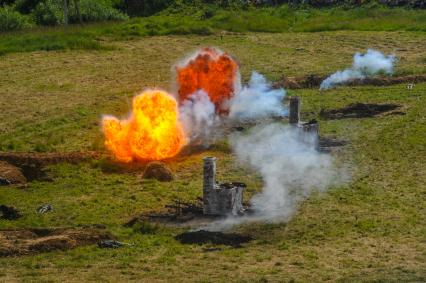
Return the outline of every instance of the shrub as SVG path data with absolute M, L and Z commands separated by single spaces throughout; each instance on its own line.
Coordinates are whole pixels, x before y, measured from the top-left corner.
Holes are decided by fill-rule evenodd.
M 8 6 L 3 6 L 5 7 L 0 7 L 0 31 L 8 31 L 17 30 L 25 28 L 28 28 L 32 26 L 30 19 L 26 16 L 22 15 L 19 13 L 15 11 Z
M 42 0 L 16 0 L 14 6 L 15 10 L 21 13 L 22 14 L 30 14 L 41 1 L 42 3 Z
M 39 3 L 38 3 L 36 7 L 33 12 L 33 16 L 35 21 L 38 25 L 57 25 L 62 24 L 64 20 L 62 7 L 60 1 L 56 0 L 45 0 Z
M 128 18 L 128 17 L 112 7 L 111 3 L 95 0 L 80 0 L 80 10 L 83 22 L 107 21 L 110 20 L 123 20 Z M 40 25 L 58 25 L 64 22 L 62 2 L 59 0 L 44 0 L 38 4 L 34 10 L 33 14 L 36 22 Z M 76 23 L 79 21 L 74 1 L 70 1 L 69 6 L 69 23 Z
M 102 21 L 115 20 L 124 20 L 128 18 L 126 15 L 117 10 L 112 7 L 110 3 L 94 0 L 80 0 L 80 6 L 81 14 L 83 21 L 88 22 Z M 71 22 L 78 22 L 77 15 L 75 11 L 75 7 L 71 4 L 70 11 L 70 18 Z

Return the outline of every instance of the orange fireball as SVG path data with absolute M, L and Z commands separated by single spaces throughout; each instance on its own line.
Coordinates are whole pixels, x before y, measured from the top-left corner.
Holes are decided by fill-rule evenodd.
M 215 104 L 217 112 L 226 112 L 228 107 L 227 107 L 226 103 L 234 94 L 236 84 L 239 77 L 239 68 L 237 63 L 228 55 L 212 48 L 204 48 L 193 58 L 188 61 L 185 65 L 176 67 L 177 77 L 177 81 L 180 89 L 178 90 L 180 101 L 184 101 L 192 94 L 198 90 L 203 89 L 209 96 L 212 102 Z
M 157 90 L 150 90 L 144 92 L 133 99 L 132 113 L 128 119 L 120 120 L 112 116 L 105 116 L 102 121 L 103 130 L 105 137 L 105 145 L 114 155 L 117 159 L 123 162 L 130 162 L 136 160 L 159 160 L 169 158 L 175 156 L 186 143 L 186 138 L 182 127 L 178 119 L 178 113 L 177 103 L 174 97 L 163 91 Z

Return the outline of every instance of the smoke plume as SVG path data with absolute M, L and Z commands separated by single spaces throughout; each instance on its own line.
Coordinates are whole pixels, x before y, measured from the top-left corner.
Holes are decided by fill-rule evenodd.
M 330 89 L 338 85 L 344 84 L 348 82 L 352 81 L 356 79 L 363 79 L 370 76 L 373 76 L 380 73 L 384 73 L 389 75 L 393 73 L 393 67 L 395 59 L 395 55 L 389 55 L 387 56 L 376 50 L 368 49 L 365 54 L 358 53 L 358 52 L 354 55 L 352 67 L 335 73 L 330 76 L 323 81 L 320 86 L 320 90 Z
M 238 119 L 238 120 L 262 118 L 270 116 L 283 116 L 288 114 L 282 103 L 286 93 L 284 89 L 272 89 L 271 84 L 260 74 L 256 72 L 253 72 L 250 80 L 247 86 L 243 86 L 241 90 L 236 93 L 230 101 L 230 110 L 229 117 L 232 119 Z
M 215 111 L 215 106 L 205 91 L 201 90 L 198 90 L 187 98 L 179 108 L 180 116 L 180 120 L 182 121 L 186 135 L 192 141 L 198 141 L 206 145 L 207 145 L 215 139 L 220 132 L 218 128 L 220 125 L 220 118 Z

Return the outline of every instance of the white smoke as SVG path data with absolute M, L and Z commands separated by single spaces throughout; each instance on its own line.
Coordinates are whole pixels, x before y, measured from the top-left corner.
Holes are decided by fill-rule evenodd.
M 252 129 L 246 134 L 235 134 L 230 137 L 230 142 L 238 162 L 260 173 L 264 184 L 261 192 L 252 197 L 250 203 L 253 214 L 241 217 L 229 217 L 224 220 L 214 222 L 200 229 L 215 231 L 229 229 L 236 225 L 247 222 L 259 221 L 268 222 L 287 222 L 297 210 L 299 204 L 314 191 L 324 191 L 331 186 L 343 180 L 341 172 L 337 170 L 331 156 L 317 151 L 317 138 L 314 133 L 304 132 L 295 127 L 276 123 L 266 125 L 260 125 Z
M 229 107 L 229 115 L 220 117 L 216 112 L 214 104 L 206 92 L 201 89 L 190 95 L 182 104 L 179 108 L 180 118 L 184 126 L 185 131 L 190 140 L 202 142 L 206 147 L 221 136 L 220 126 L 229 119 L 234 120 L 256 119 L 277 116 L 285 116 L 288 112 L 283 102 L 286 93 L 284 89 L 273 89 L 265 77 L 254 71 L 247 86 L 244 86 L 237 89 L 232 99 L 226 102 Z
M 275 123 L 264 126 L 255 127 L 246 135 L 240 134 L 231 137 L 231 143 L 238 160 L 243 164 L 247 164 L 261 174 L 264 184 L 262 192 L 254 196 L 251 201 L 256 217 L 271 221 L 285 221 L 294 213 L 300 200 L 304 199 L 314 190 L 323 191 L 332 183 L 336 176 L 331 156 L 317 151 L 315 134 L 301 131 L 295 127 Z M 309 135 L 309 138 L 304 138 L 303 135 Z
M 393 67 L 395 59 L 395 55 L 389 55 L 387 56 L 376 50 L 368 49 L 365 54 L 358 53 L 358 52 L 354 55 L 352 67 L 348 69 L 334 73 L 323 81 L 320 86 L 320 90 L 329 89 L 342 84 L 352 81 L 356 79 L 363 79 L 367 77 L 375 75 L 382 72 L 389 75 L 393 73 Z
M 179 109 L 180 115 L 180 120 L 182 121 L 186 135 L 190 138 L 191 141 L 197 140 L 206 145 L 216 138 L 217 130 L 216 130 L 220 123 L 220 118 L 215 111 L 215 105 L 211 101 L 207 93 L 202 90 L 200 90 L 190 95 L 190 97 L 183 102 Z
M 242 120 L 247 119 L 254 119 L 272 116 L 283 116 L 288 114 L 282 102 L 286 93 L 284 89 L 272 89 L 271 84 L 260 74 L 256 72 L 253 72 L 250 80 L 247 86 L 243 86 L 240 91 L 236 92 L 234 96 L 230 101 L 230 110 L 229 117 L 232 119 Z

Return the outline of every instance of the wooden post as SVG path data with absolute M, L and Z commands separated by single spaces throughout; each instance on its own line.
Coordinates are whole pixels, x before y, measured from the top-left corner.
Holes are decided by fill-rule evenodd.
M 296 125 L 299 123 L 300 117 L 300 97 L 296 96 L 292 96 L 294 97 L 290 97 L 289 114 L 289 123 L 294 125 L 295 123 Z

